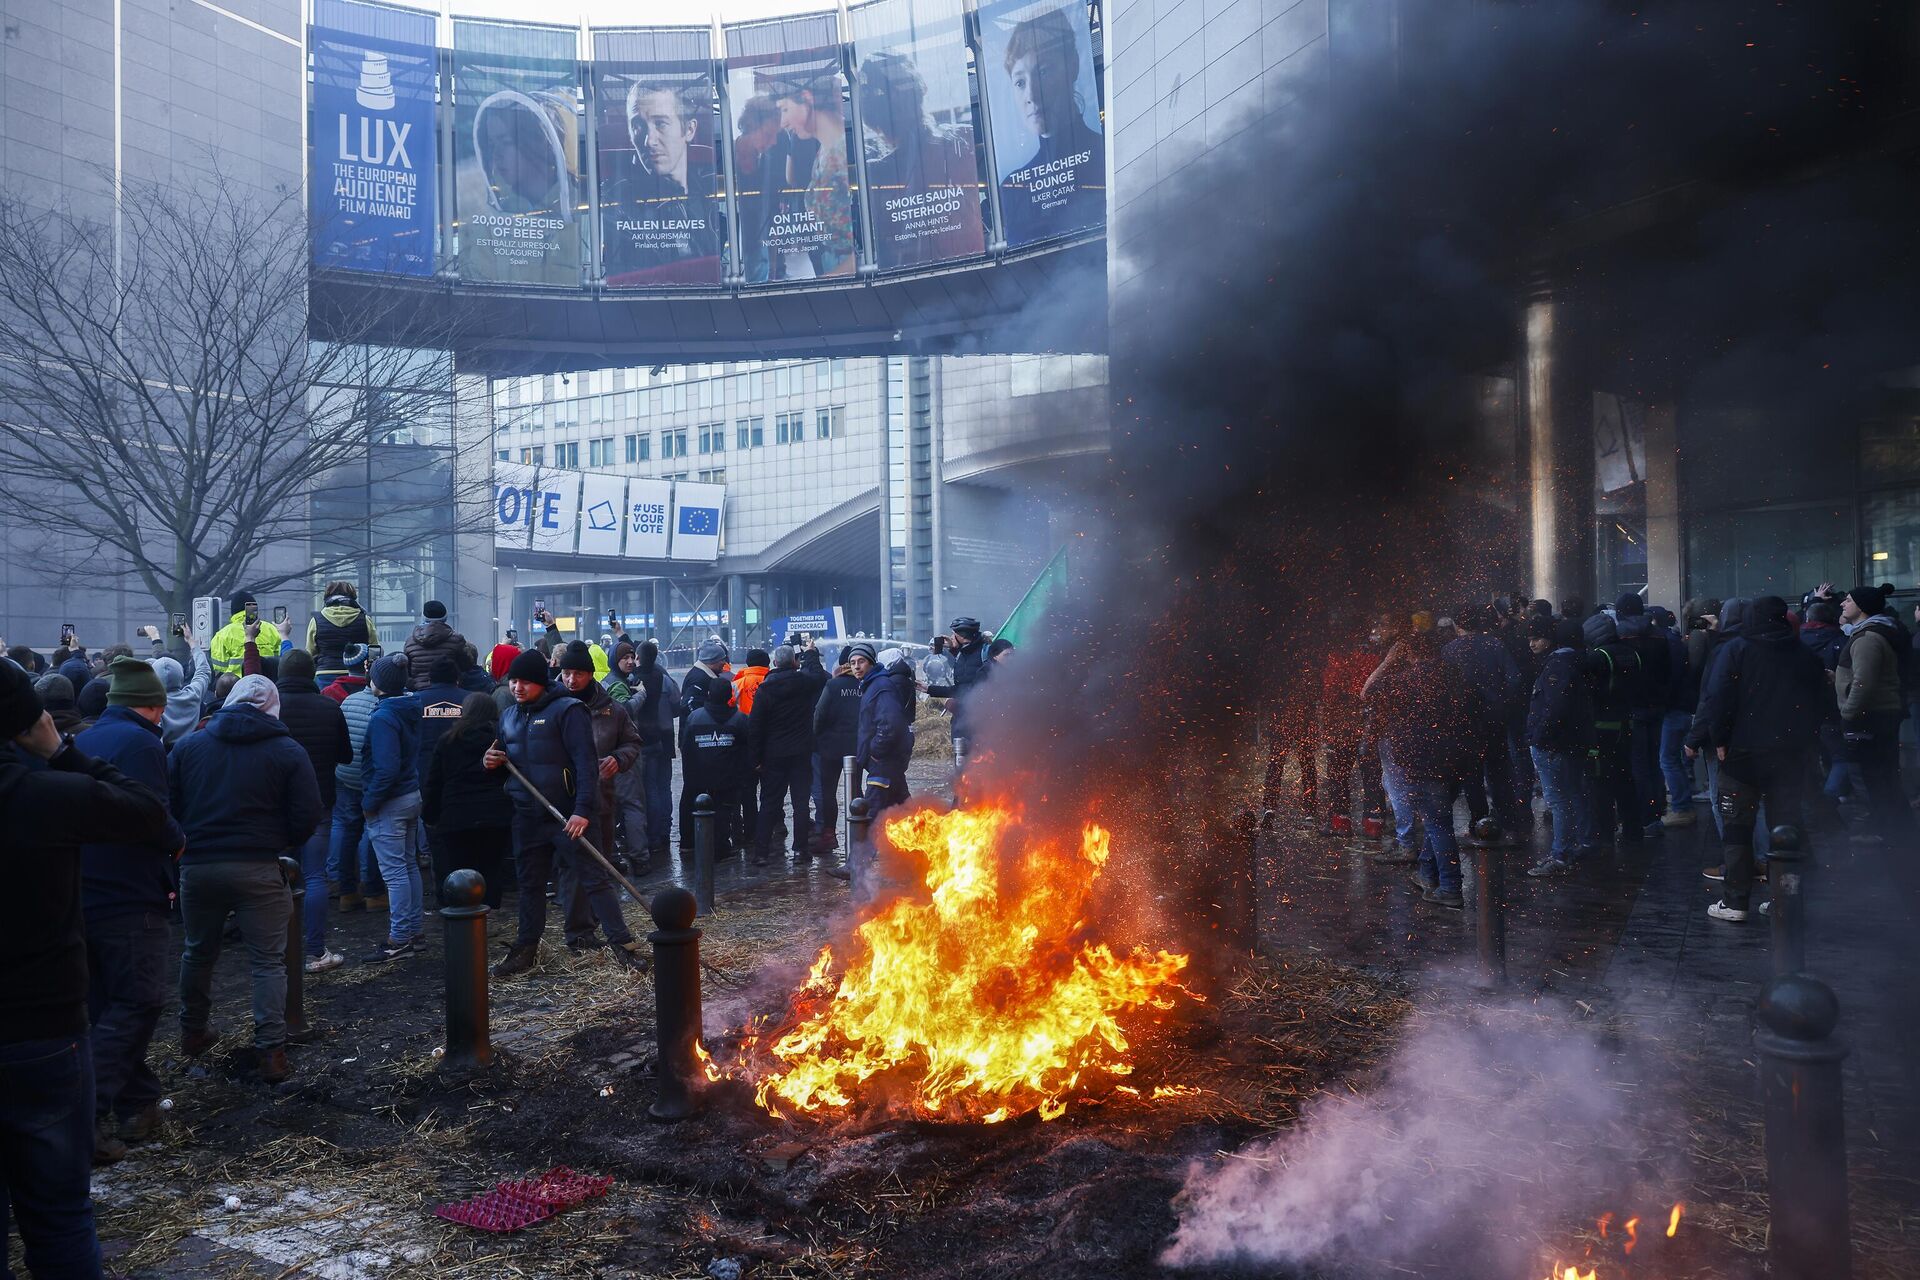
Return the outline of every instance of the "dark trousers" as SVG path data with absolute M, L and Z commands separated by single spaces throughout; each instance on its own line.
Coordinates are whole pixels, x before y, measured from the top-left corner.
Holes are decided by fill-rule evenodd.
M 505 887 L 512 875 L 512 833 L 509 827 L 496 826 L 456 830 L 434 830 L 437 881 L 443 883 L 446 874 L 458 869 L 468 869 L 480 873 L 486 885 L 485 902 L 492 909 L 500 906 Z M 440 868 L 441 860 L 447 865 L 444 873 Z
M 1352 813 L 1352 777 L 1358 761 L 1359 743 L 1357 736 L 1342 735 L 1328 742 L 1325 782 L 1330 814 L 1335 816 L 1350 817 Z
M 148 1047 L 164 1007 L 169 931 L 166 915 L 157 910 L 87 921 L 91 1057 L 95 1067 L 96 1114 L 128 1117 L 161 1100 L 162 1088 L 147 1060 Z
M 1665 809 L 1665 785 L 1660 756 L 1663 714 L 1659 712 L 1635 713 L 1631 722 L 1631 772 L 1634 784 L 1640 824 L 1643 828 L 1659 819 Z
M 844 766 L 844 756 L 817 753 L 813 758 L 813 795 L 815 840 L 818 845 L 828 848 L 836 846 L 840 811 L 840 798 L 839 793 Z
M 1386 795 L 1384 785 L 1382 767 L 1377 746 L 1372 741 L 1363 739 L 1359 747 L 1358 761 L 1362 790 L 1363 816 L 1368 819 L 1383 820 L 1386 810 Z
M 691 815 L 692 798 L 708 793 L 712 800 L 715 812 L 715 859 L 744 851 L 752 834 L 746 824 L 741 789 L 717 786 L 697 777 L 687 778 L 683 794 L 687 807 L 683 830 L 687 849 L 691 850 L 694 833 L 694 821 Z
M 1599 845 L 1612 841 L 1616 819 L 1621 828 L 1621 841 L 1631 843 L 1642 840 L 1645 823 L 1640 819 L 1632 773 L 1629 727 L 1623 723 L 1613 727 L 1597 726 L 1598 744 L 1593 758 L 1591 815 L 1593 828 L 1590 844 Z
M 519 896 L 517 946 L 537 945 L 544 931 L 546 912 L 546 886 L 549 879 L 555 879 L 569 934 L 589 933 L 597 921 L 608 942 L 617 945 L 631 941 L 633 936 L 622 915 L 612 884 L 603 868 L 564 834 L 562 825 L 543 812 L 517 810 L 511 827 Z
M 1484 731 L 1480 744 L 1478 769 L 1463 781 L 1471 822 L 1491 816 L 1504 832 L 1527 832 L 1529 824 L 1514 782 L 1515 776 L 1505 725 L 1499 725 Z
M 45 1280 L 97 1280 L 102 1274 L 89 1185 L 95 1117 L 93 1067 L 88 1037 L 84 1036 L 0 1043 L 0 1275 L 11 1280 L 5 1243 L 10 1219 L 16 1220 L 29 1274 Z
M 1807 763 L 1804 751 L 1750 753 L 1730 749 L 1725 760 L 1720 763 L 1715 804 L 1721 823 L 1724 857 L 1723 899 L 1730 908 L 1748 908 L 1755 865 L 1753 830 L 1764 803 L 1767 822 L 1804 830 Z
M 1308 729 L 1302 725 L 1282 723 L 1269 731 L 1268 758 L 1264 789 L 1264 802 L 1268 808 L 1276 806 L 1284 786 L 1284 768 L 1289 755 L 1296 757 L 1299 773 L 1299 798 L 1301 808 L 1309 814 L 1317 812 L 1317 745 Z
M 668 850 L 674 814 L 671 786 L 673 759 L 670 755 L 645 753 L 635 768 L 640 772 L 645 795 L 645 811 L 649 851 L 656 857 L 664 855 Z
M 868 803 L 870 818 L 877 819 L 883 810 L 902 804 L 910 797 L 906 782 L 902 779 L 889 786 L 868 782 L 863 791 L 863 796 Z
M 1900 712 L 1873 713 L 1844 724 L 1846 750 L 1850 761 L 1858 767 L 1870 809 L 1871 830 L 1905 851 L 1913 845 L 1916 835 L 1913 816 L 1900 782 L 1899 765 L 1899 736 Z
M 790 801 L 793 814 L 791 833 L 794 853 L 808 853 L 811 828 L 809 802 L 812 780 L 812 756 L 792 756 L 766 759 L 762 765 L 759 800 L 760 806 L 753 853 L 756 858 L 764 858 L 770 855 L 776 825 L 782 816 L 782 805 Z
M 212 974 L 220 954 L 228 915 L 235 917 L 248 952 L 252 986 L 255 1047 L 265 1051 L 283 1046 L 285 1040 L 286 964 L 287 928 L 292 909 L 291 895 L 277 861 L 264 858 L 250 861 L 183 864 L 180 870 L 179 906 L 185 939 L 180 964 L 179 987 L 182 1031 L 207 1030 L 210 1015 Z

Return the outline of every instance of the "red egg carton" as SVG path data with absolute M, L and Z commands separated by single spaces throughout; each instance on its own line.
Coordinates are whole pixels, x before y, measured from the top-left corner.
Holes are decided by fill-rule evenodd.
M 517 1231 L 552 1216 L 556 1210 L 548 1204 L 497 1188 L 467 1201 L 439 1206 L 434 1210 L 435 1216 L 466 1226 L 489 1232 L 502 1233 Z
M 613 1182 L 613 1177 L 581 1174 L 566 1166 L 556 1166 L 537 1179 L 522 1181 L 507 1181 L 499 1184 L 499 1190 L 523 1196 L 551 1206 L 556 1212 L 576 1207 L 588 1200 L 606 1195 Z

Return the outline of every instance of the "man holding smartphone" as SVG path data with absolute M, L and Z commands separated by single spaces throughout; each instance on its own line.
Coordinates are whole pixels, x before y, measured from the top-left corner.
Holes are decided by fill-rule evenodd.
M 215 634 L 210 644 L 209 657 L 216 675 L 232 674 L 236 679 L 242 675 L 246 644 L 249 638 L 246 633 L 247 625 L 260 623 L 256 593 L 248 589 L 238 588 L 231 594 L 230 605 L 234 610 L 228 623 Z

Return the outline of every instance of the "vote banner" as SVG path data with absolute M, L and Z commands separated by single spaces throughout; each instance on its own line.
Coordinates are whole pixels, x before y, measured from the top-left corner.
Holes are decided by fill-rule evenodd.
M 627 481 L 623 476 L 591 472 L 582 474 L 578 550 L 581 555 L 616 556 L 620 554 L 625 517 Z
M 581 474 L 573 471 L 552 471 L 530 465 L 495 462 L 493 494 L 496 548 L 566 553 L 574 552 L 581 490 Z
M 597 194 L 602 274 L 608 287 L 718 286 L 722 275 L 722 245 L 726 234 L 725 191 L 719 156 L 720 117 L 705 29 L 596 33 L 596 40 L 620 40 L 621 46 L 661 54 L 641 61 L 597 61 L 592 70 L 597 129 Z
M 454 160 L 459 272 L 464 281 L 579 286 L 585 247 L 582 114 L 576 62 L 488 53 L 457 52 L 454 64 Z
M 430 277 L 438 224 L 435 121 L 437 51 L 432 47 L 314 27 L 313 33 L 312 154 L 310 233 L 315 267 Z
M 636 478 L 628 481 L 625 555 L 630 558 L 669 559 L 670 531 L 669 523 L 672 501 L 672 483 L 668 481 Z
M 1003 237 L 1010 246 L 1018 247 L 1105 225 L 1106 192 L 1104 148 L 1086 5 L 1077 0 L 989 0 L 978 7 L 982 48 L 981 74 L 991 117 L 997 164 Z
M 953 0 L 879 0 L 848 10 L 854 36 L 855 94 L 860 107 L 875 255 L 882 270 L 903 269 L 975 256 L 984 252 L 983 190 L 962 11 Z
M 674 507 L 671 558 L 710 561 L 718 558 L 720 537 L 723 526 L 725 486 L 679 481 L 674 484 Z

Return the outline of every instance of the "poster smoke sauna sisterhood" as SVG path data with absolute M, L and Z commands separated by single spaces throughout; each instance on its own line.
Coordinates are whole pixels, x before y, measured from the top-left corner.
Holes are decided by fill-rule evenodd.
M 729 103 L 734 115 L 734 166 L 746 283 L 757 284 L 854 275 L 856 264 L 852 177 L 840 50 L 823 46 L 729 58 L 728 68 Z
M 716 144 L 720 122 L 709 59 L 659 59 L 597 63 L 594 69 L 602 272 L 609 287 L 720 284 L 726 204 Z
M 581 179 L 581 114 L 576 62 L 463 52 L 456 55 L 454 145 L 460 274 L 463 280 L 574 286 L 581 282 L 585 189 Z
M 1104 148 L 1087 13 L 1083 4 L 1000 0 L 980 5 L 982 68 L 993 126 L 1004 239 L 1014 248 L 1105 224 Z
M 437 216 L 434 116 L 436 51 L 431 47 L 316 28 L 313 33 L 314 81 L 313 89 L 314 171 L 311 182 L 313 261 L 316 266 L 419 276 L 432 275 Z

